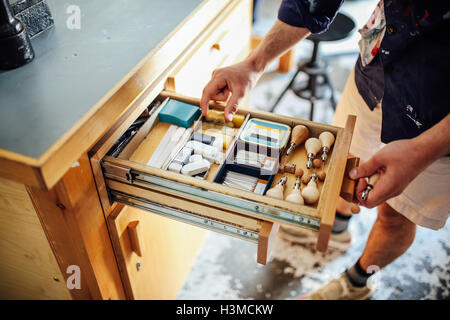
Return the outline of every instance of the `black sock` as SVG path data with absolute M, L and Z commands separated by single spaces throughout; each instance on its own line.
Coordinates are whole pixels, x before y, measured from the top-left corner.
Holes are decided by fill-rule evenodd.
M 352 216 L 347 216 L 337 211 L 336 210 L 336 214 L 334 223 L 332 229 L 332 233 L 337 234 L 337 233 L 341 233 L 347 230 L 349 222 Z
M 373 273 L 368 273 L 362 268 L 360 264 L 360 260 L 358 260 L 357 263 L 350 268 L 346 270 L 346 273 L 347 277 L 352 284 L 353 285 L 357 287 L 363 287 L 367 285 L 367 281 L 372 274 L 373 276 Z

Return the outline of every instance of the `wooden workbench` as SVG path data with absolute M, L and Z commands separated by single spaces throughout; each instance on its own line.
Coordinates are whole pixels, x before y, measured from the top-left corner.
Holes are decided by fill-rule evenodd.
M 166 87 L 173 87 L 175 82 L 182 83 L 183 66 L 193 59 L 204 42 L 223 20 L 233 12 L 239 11 L 247 23 L 240 24 L 241 38 L 234 45 L 241 50 L 227 60 L 221 60 L 221 64 L 241 59 L 248 53 L 251 22 L 251 1 L 243 0 L 162 0 L 106 1 L 75 0 L 70 3 L 79 7 L 81 15 L 80 29 L 69 29 L 66 22 L 74 12 L 67 12 L 68 5 L 58 0 L 49 0 L 56 27 L 32 40 L 36 55 L 34 62 L 19 69 L 0 73 L 0 298 L 67 299 L 175 298 L 205 237 L 204 231 L 180 223 L 152 218 L 144 223 L 156 232 L 145 239 L 154 248 L 165 247 L 164 253 L 154 255 L 150 263 L 141 267 L 154 268 L 156 276 L 136 292 L 127 292 L 122 271 L 118 265 L 101 204 L 98 196 L 88 152 L 110 130 L 136 113 L 138 106 L 147 105 Z M 66 287 L 67 267 L 77 264 L 81 269 L 81 288 L 70 290 Z M 207 80 L 205 76 L 198 79 L 200 86 Z M 172 240 L 164 245 L 163 239 L 169 235 Z M 138 215 L 139 211 L 129 211 L 129 215 Z M 166 286 L 156 284 L 166 281 Z M 219 49 L 231 52 L 227 47 Z

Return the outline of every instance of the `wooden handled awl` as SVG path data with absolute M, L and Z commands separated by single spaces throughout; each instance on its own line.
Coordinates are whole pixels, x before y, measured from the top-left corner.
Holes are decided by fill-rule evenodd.
M 322 144 L 320 140 L 316 138 L 310 138 L 305 142 L 305 146 L 308 158 L 306 166 L 309 170 L 311 168 L 313 160 L 317 153 L 322 147 Z
M 282 177 L 275 187 L 272 188 L 267 191 L 266 194 L 267 196 L 272 198 L 279 199 L 283 200 L 284 196 L 284 187 L 287 181 L 287 177 L 285 176 L 283 177 Z
M 319 140 L 321 141 L 322 145 L 322 154 L 321 158 L 323 162 L 325 162 L 327 158 L 329 150 L 330 150 L 335 141 L 335 137 L 334 136 L 331 132 L 325 131 L 319 135 Z
M 308 204 L 312 204 L 318 201 L 320 195 L 317 186 L 316 182 L 318 178 L 317 174 L 313 173 L 309 182 L 308 181 L 308 185 L 304 188 L 303 189 L 301 193 L 303 197 L 305 202 Z
M 225 121 L 224 111 L 214 110 L 210 109 L 205 117 L 206 120 L 211 122 L 223 124 L 227 123 L 226 119 Z M 237 114 L 234 114 L 231 121 L 232 122 L 234 126 L 239 128 L 245 120 L 245 116 Z
M 308 138 L 309 134 L 309 129 L 306 127 L 302 125 L 298 125 L 293 128 L 291 135 L 291 143 L 285 155 L 289 155 L 295 148 L 301 144 Z
M 369 193 L 374 187 L 380 176 L 380 175 L 378 172 L 373 175 L 369 177 L 367 186 L 366 187 L 364 191 L 362 192 L 361 199 L 365 201 L 368 199 Z
M 299 173 L 297 176 L 297 178 L 293 189 L 291 193 L 287 196 L 285 200 L 290 202 L 303 205 L 304 204 L 304 200 L 301 194 L 300 188 L 301 184 L 301 180 L 300 180 L 303 173 L 304 172 Z

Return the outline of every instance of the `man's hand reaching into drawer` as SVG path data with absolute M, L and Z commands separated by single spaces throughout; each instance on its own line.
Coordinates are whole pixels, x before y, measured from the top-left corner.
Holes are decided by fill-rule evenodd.
M 233 115 L 237 110 L 240 102 L 244 97 L 254 86 L 264 71 L 268 64 L 298 42 L 308 36 L 310 32 L 306 28 L 293 27 L 277 19 L 277 21 L 258 47 L 250 55 L 247 59 L 237 64 L 227 67 L 215 70 L 209 83 L 204 88 L 201 101 L 201 106 L 203 115 L 207 114 L 210 100 L 221 101 L 226 101 L 225 114 L 226 120 L 231 121 Z
M 241 100 L 255 85 L 262 73 L 261 71 L 256 70 L 248 59 L 237 64 L 224 68 L 218 69 L 213 72 L 211 81 L 204 87 L 201 103 L 201 107 L 204 116 L 208 111 L 208 105 L 210 100 L 221 101 L 227 101 L 225 109 L 225 118 L 227 121 L 231 121 L 234 114 L 238 109 L 238 106 Z
M 438 159 L 450 153 L 450 130 L 448 130 L 450 123 L 450 115 L 447 115 L 444 119 L 434 126 L 415 138 L 390 142 L 368 160 L 350 172 L 350 178 L 358 181 L 356 189 L 356 201 L 369 208 L 375 207 L 396 196 L 400 195 L 409 184 L 415 178 L 432 163 Z M 370 192 L 367 200 L 362 200 L 362 192 L 367 188 L 367 182 L 365 179 L 379 171 L 380 176 Z

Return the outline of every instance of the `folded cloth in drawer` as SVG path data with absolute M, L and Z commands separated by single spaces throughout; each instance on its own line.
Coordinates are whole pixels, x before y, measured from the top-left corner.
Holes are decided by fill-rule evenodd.
M 201 114 L 201 109 L 197 106 L 192 105 L 182 102 L 170 99 L 167 103 L 162 109 L 159 114 L 159 121 L 165 122 L 179 126 L 189 128 L 194 122 Z

